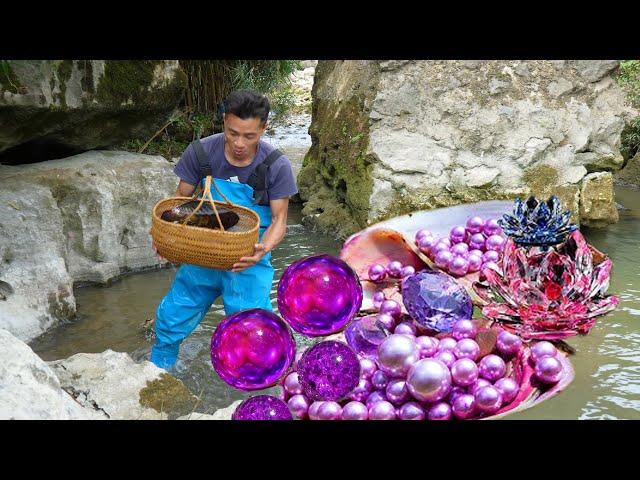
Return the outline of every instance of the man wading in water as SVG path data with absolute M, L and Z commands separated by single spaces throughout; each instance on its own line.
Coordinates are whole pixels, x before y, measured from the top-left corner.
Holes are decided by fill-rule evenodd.
M 274 271 L 270 262 L 271 252 L 285 237 L 289 197 L 298 192 L 289 158 L 261 139 L 266 129 L 270 106 L 267 98 L 254 92 L 245 90 L 231 93 L 224 102 L 224 131 L 192 143 L 184 152 L 173 172 L 180 178 L 176 196 L 190 197 L 198 184 L 204 185 L 204 177 L 211 174 L 218 188 L 232 202 L 254 210 L 260 217 L 259 243 L 255 245 L 253 255 L 241 258 L 229 272 L 187 264 L 180 267 L 170 289 L 157 308 L 156 317 L 156 340 L 151 352 L 151 361 L 160 368 L 170 369 L 177 360 L 180 344 L 199 324 L 215 300 L 221 295 L 226 316 L 252 307 L 272 310 L 270 294 Z M 212 195 L 215 200 L 223 200 L 212 187 Z

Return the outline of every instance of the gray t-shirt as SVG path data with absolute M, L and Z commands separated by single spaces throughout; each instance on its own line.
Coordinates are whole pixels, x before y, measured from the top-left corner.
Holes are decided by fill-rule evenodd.
M 209 159 L 213 177 L 225 180 L 232 180 L 236 176 L 239 183 L 246 183 L 256 166 L 263 162 L 266 158 L 275 148 L 271 145 L 263 141 L 259 141 L 256 154 L 251 164 L 244 167 L 233 166 L 227 160 L 224 154 L 224 133 L 219 133 L 201 139 L 204 151 Z M 297 187 L 290 161 L 285 155 L 284 154 L 269 167 L 267 177 L 267 194 L 269 200 L 274 200 L 287 198 L 297 193 Z M 199 164 L 194 148 L 190 145 L 182 155 L 173 172 L 182 180 L 192 185 L 197 185 L 202 178 Z

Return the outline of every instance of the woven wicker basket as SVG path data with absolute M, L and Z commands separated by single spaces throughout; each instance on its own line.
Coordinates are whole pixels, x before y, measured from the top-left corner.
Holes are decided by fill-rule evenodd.
M 260 220 L 258 214 L 251 209 L 231 203 L 218 189 L 211 177 L 207 176 L 201 200 L 193 213 L 186 218 L 183 223 L 173 223 L 161 219 L 161 215 L 166 211 L 186 201 L 195 199 L 197 197 L 172 197 L 161 200 L 153 207 L 152 216 L 151 235 L 156 248 L 159 255 L 174 263 L 183 263 L 223 270 L 231 270 L 232 266 L 242 257 L 251 256 L 254 251 L 254 245 L 258 242 Z M 221 226 L 221 230 L 185 225 L 191 216 L 200 209 L 206 199 L 210 202 Z M 224 230 L 215 205 L 224 207 L 235 212 L 240 218 L 239 222 L 233 227 L 234 231 Z M 211 184 L 226 202 L 214 201 L 211 195 Z

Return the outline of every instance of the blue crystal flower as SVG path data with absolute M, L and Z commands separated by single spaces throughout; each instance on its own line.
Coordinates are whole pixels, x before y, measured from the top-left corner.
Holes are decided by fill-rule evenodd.
M 526 246 L 541 246 L 546 247 L 562 243 L 569 234 L 577 229 L 577 225 L 569 222 L 571 211 L 562 211 L 559 199 L 555 196 L 551 196 L 546 202 L 538 200 L 532 196 L 525 202 L 518 198 L 515 202 L 513 213 L 504 215 L 498 222 L 507 236 L 511 237 L 516 244 Z

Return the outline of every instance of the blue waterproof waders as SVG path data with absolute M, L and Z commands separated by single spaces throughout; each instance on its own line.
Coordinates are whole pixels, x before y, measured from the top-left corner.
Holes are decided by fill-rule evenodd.
M 217 298 L 222 296 L 226 316 L 250 308 L 259 308 L 271 310 L 270 294 L 274 271 L 270 261 L 271 253 L 267 253 L 256 265 L 237 273 L 213 269 L 187 264 L 180 267 L 169 291 L 159 304 L 156 314 L 156 341 L 151 352 L 151 361 L 159 367 L 167 369 L 174 365 L 177 359 L 181 342 L 197 327 Z M 248 185 L 215 178 L 215 185 L 231 202 L 254 210 L 260 216 L 260 241 L 265 230 L 271 223 L 271 208 L 267 206 L 253 204 L 253 188 Z M 212 195 L 215 200 L 224 201 L 212 187 Z

